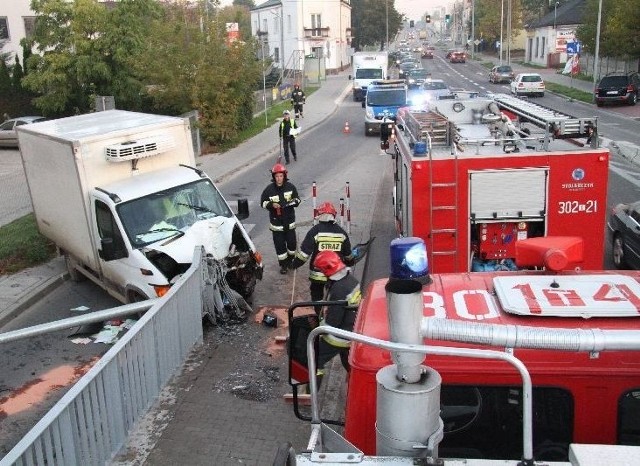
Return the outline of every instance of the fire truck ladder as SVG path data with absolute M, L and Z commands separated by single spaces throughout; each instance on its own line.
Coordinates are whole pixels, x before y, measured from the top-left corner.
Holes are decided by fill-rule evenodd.
M 454 144 L 451 145 L 453 157 L 454 155 L 453 172 L 453 176 L 448 180 L 438 182 L 434 182 L 434 167 L 431 150 L 428 151 L 429 155 L 429 177 L 431 182 L 429 187 L 430 193 L 430 207 L 429 211 L 430 219 L 430 231 L 431 247 L 428 253 L 432 256 L 430 262 L 435 267 L 435 257 L 453 257 L 454 270 L 458 270 L 458 249 L 456 245 L 458 234 L 458 217 L 456 214 L 459 182 L 458 181 L 458 152 Z M 449 235 L 453 240 L 453 248 L 438 249 L 439 241 L 436 241 L 436 237 L 443 236 Z M 449 220 L 444 224 L 435 225 L 434 213 L 447 214 L 446 218 L 453 219 L 453 223 Z M 445 199 L 449 202 L 443 203 L 435 203 L 436 195 L 438 199 Z M 427 137 L 429 147 L 431 147 L 432 138 L 428 132 Z
M 597 117 L 581 118 L 577 118 L 535 103 L 505 94 L 496 94 L 493 97 L 501 110 L 506 110 L 519 116 L 521 121 L 527 121 L 541 128 L 545 129 L 545 136 L 544 149 L 547 151 L 551 134 L 554 138 L 560 139 L 577 138 L 588 138 L 587 143 L 590 143 L 593 148 L 597 147 Z

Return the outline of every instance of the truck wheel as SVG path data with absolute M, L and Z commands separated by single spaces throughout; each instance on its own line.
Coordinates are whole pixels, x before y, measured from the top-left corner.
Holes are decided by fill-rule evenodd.
M 77 270 L 76 265 L 76 261 L 67 253 L 65 253 L 64 256 L 65 263 L 69 277 L 72 282 L 80 282 L 86 279 L 84 275 Z
M 638 97 L 637 94 L 633 93 L 630 97 L 628 101 L 628 105 L 632 106 L 636 105 Z
M 619 233 L 614 236 L 612 247 L 612 258 L 614 265 L 617 269 L 623 269 L 627 268 L 627 264 L 625 258 L 625 252 L 624 254 L 625 244 L 624 240 Z

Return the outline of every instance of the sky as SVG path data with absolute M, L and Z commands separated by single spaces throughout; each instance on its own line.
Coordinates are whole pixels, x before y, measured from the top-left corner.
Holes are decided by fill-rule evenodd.
M 453 0 L 395 0 L 395 6 L 398 11 L 409 19 L 418 20 L 423 15 L 433 9 L 440 6 L 446 6 L 451 4 Z M 221 6 L 227 6 L 232 4 L 232 0 L 221 0 Z M 266 0 L 254 0 L 255 4 L 259 5 Z M 383 0 L 381 0 L 382 7 L 384 5 Z

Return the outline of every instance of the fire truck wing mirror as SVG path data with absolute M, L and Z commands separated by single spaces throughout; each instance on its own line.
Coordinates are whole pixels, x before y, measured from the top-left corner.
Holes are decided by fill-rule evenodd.
M 348 79 L 351 80 L 352 80 L 352 75 L 348 75 Z
M 362 108 L 365 108 L 366 106 L 366 102 L 364 99 L 361 104 Z

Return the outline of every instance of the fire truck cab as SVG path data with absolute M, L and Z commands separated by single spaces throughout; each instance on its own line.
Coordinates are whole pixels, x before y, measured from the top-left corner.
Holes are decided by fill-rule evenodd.
M 398 111 L 392 148 L 394 160 L 394 210 L 398 235 L 420 237 L 426 242 L 431 270 L 436 273 L 503 270 L 514 270 L 515 244 L 525 238 L 548 236 L 581 236 L 584 241 L 584 263 L 574 265 L 586 269 L 601 269 L 603 261 L 609 152 L 597 147 L 597 120 L 593 118 L 576 118 L 512 96 L 498 94 L 490 97 L 436 101 L 421 110 L 405 107 Z

